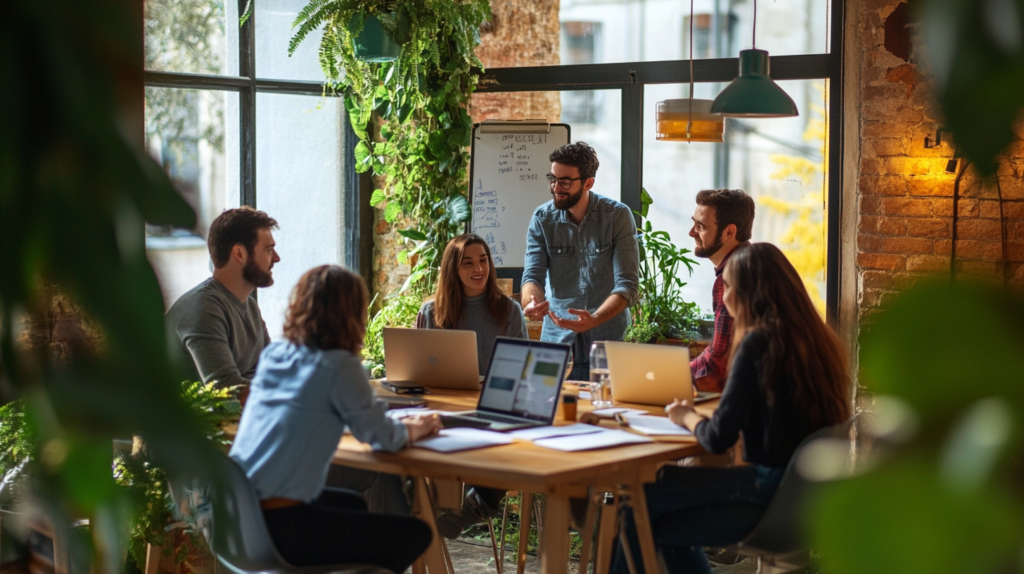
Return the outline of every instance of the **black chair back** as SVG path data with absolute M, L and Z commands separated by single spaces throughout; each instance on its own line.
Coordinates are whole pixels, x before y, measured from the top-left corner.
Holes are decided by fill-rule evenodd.
M 815 484 L 803 477 L 797 468 L 797 463 L 806 447 L 813 442 L 825 438 L 848 439 L 854 422 L 852 418 L 846 422 L 819 430 L 806 438 L 798 447 L 791 458 L 778 488 L 772 500 L 754 529 L 745 539 L 738 544 L 738 549 L 742 554 L 761 555 L 782 555 L 794 553 L 806 549 L 806 538 L 803 529 L 803 519 L 809 492 Z
M 265 523 L 259 500 L 253 487 L 242 468 L 234 460 L 224 456 L 219 481 L 213 486 L 212 550 L 221 560 L 242 571 L 251 572 L 283 571 L 291 569 L 286 561 L 278 554 Z

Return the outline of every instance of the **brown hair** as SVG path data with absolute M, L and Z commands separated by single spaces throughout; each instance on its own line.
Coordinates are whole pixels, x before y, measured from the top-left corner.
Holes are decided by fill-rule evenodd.
M 716 236 L 720 237 L 723 229 L 730 224 L 736 224 L 736 239 L 741 242 L 749 240 L 752 234 L 752 228 L 755 215 L 755 205 L 753 199 L 740 189 L 717 189 L 715 190 L 701 190 L 696 197 L 696 204 L 715 208 L 715 217 L 718 228 Z
M 581 141 L 564 145 L 551 152 L 549 156 L 549 161 L 560 164 L 577 168 L 581 177 L 584 179 L 595 177 L 600 164 L 595 150 L 587 143 Z
M 457 329 L 462 316 L 464 292 L 458 271 L 467 247 L 478 244 L 483 246 L 490 267 L 484 295 L 486 307 L 496 321 L 500 331 L 504 331 L 513 304 L 512 300 L 501 292 L 497 284 L 496 270 L 489 246 L 478 234 L 470 233 L 453 238 L 447 245 L 443 254 L 433 310 L 434 323 L 444 329 Z
M 759 332 L 767 339 L 768 348 L 762 371 L 762 384 L 770 404 L 781 394 L 791 395 L 797 408 L 810 428 L 819 428 L 840 423 L 849 418 L 851 381 L 848 374 L 846 357 L 838 336 L 824 322 L 808 296 L 802 280 L 784 254 L 771 243 L 757 243 L 737 249 L 728 261 L 725 273 L 736 302 L 736 330 L 733 342 L 734 349 L 744 333 Z M 782 388 L 784 381 L 792 381 L 792 388 Z
M 335 265 L 322 265 L 305 272 L 291 293 L 284 326 L 284 337 L 292 343 L 324 350 L 331 349 L 344 349 L 356 354 L 361 349 L 365 333 L 369 300 L 368 291 L 362 278 L 349 270 Z
M 242 206 L 238 208 L 225 210 L 213 221 L 209 229 L 207 242 L 210 256 L 216 268 L 220 268 L 228 263 L 232 248 L 237 244 L 243 245 L 251 256 L 258 240 L 258 230 L 263 229 L 278 229 L 278 222 L 263 212 L 248 206 Z

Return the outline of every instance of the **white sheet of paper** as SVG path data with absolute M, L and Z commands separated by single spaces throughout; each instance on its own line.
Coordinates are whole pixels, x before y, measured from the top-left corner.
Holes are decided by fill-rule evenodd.
M 587 399 L 587 400 L 591 399 L 591 395 L 590 391 L 579 390 L 578 395 L 579 399 Z
M 532 441 L 547 438 L 563 436 L 568 436 L 600 432 L 602 428 L 592 425 L 577 423 L 577 424 L 561 426 L 551 426 L 537 427 L 513 431 L 508 434 L 521 439 Z
M 626 421 L 632 429 L 647 435 L 658 436 L 691 436 L 692 432 L 685 428 L 677 425 L 668 418 L 663 416 L 641 415 L 625 415 Z
M 594 410 L 592 414 L 604 418 L 613 418 L 615 414 L 621 414 L 625 416 L 645 415 L 648 411 L 640 409 L 636 409 L 617 407 L 610 408 L 606 408 Z
M 447 453 L 513 443 L 513 439 L 508 435 L 485 430 L 469 428 L 453 428 L 441 430 L 438 436 L 418 441 L 414 446 Z
M 633 444 L 653 442 L 651 438 L 619 430 L 602 430 L 601 432 L 543 439 L 534 441 L 536 445 L 556 450 L 571 452 L 605 448 Z
M 411 416 L 431 414 L 439 411 L 418 407 L 413 408 L 404 408 L 388 410 L 385 415 L 390 418 L 396 420 Z

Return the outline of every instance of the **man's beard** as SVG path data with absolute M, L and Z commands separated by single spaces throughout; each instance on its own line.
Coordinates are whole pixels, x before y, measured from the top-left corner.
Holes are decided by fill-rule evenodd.
M 256 262 L 252 253 L 243 269 L 243 276 L 244 280 L 258 288 L 273 286 L 274 281 L 270 272 L 262 270 Z
M 706 246 L 701 244 L 695 245 L 694 255 L 701 258 L 710 258 L 723 247 L 722 234 L 723 228 L 718 228 L 714 241 L 712 245 Z
M 555 192 L 551 191 L 553 198 L 555 207 L 560 210 L 567 210 L 577 205 L 585 191 L 581 188 L 579 192 L 575 194 L 570 194 L 568 198 L 564 200 L 559 200 Z

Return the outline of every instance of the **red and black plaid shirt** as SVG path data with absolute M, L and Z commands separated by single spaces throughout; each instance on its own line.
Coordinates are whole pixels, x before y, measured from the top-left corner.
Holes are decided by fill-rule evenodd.
M 712 309 L 715 317 L 714 332 L 712 343 L 695 359 L 690 364 L 693 379 L 699 391 L 707 391 L 720 392 L 724 389 L 728 367 L 728 359 L 730 351 L 733 331 L 733 318 L 729 315 L 723 300 L 725 286 L 721 275 L 728 260 L 737 248 L 733 248 L 715 269 L 716 279 L 713 285 L 712 300 Z M 750 244 L 743 242 L 737 247 Z M 704 381 L 698 380 L 707 377 Z

